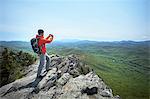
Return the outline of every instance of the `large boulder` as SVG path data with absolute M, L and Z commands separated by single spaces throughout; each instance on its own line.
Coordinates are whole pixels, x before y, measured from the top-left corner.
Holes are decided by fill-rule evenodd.
M 105 99 L 107 96 L 107 99 L 112 99 L 113 97 L 112 91 L 108 91 L 108 92 L 104 90 L 111 90 L 106 88 L 108 87 L 104 84 L 104 83 L 95 73 L 91 72 L 86 75 L 81 75 L 75 78 L 71 78 L 63 87 L 62 90 L 63 94 L 59 96 L 59 99 L 78 99 L 76 98 L 81 99 L 90 99 L 90 97 L 98 97 L 95 99 Z M 105 94 L 103 93 L 107 92 L 107 94 Z M 104 94 L 102 95 L 101 95 L 102 93 Z M 84 92 L 82 91 L 85 90 Z

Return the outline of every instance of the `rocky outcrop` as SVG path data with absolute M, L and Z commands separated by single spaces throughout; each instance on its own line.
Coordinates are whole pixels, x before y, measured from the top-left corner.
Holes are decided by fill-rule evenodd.
M 86 65 L 81 62 L 80 61 L 75 55 L 70 55 L 66 57 L 62 57 L 57 55 L 51 55 L 51 64 L 50 69 L 44 78 L 36 78 L 37 69 L 38 67 L 38 63 L 37 63 L 33 65 L 29 66 L 29 68 L 26 72 L 25 76 L 21 79 L 19 79 L 11 83 L 0 88 L 0 98 L 3 99 L 119 99 L 119 96 L 113 96 L 112 90 L 103 82 L 103 80 L 96 75 L 92 69 L 91 69 Z

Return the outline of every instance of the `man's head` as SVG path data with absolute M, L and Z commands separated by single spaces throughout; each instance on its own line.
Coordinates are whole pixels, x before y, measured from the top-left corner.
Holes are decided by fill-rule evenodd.
M 44 30 L 40 29 L 38 31 L 38 35 L 39 35 L 43 36 L 44 34 Z

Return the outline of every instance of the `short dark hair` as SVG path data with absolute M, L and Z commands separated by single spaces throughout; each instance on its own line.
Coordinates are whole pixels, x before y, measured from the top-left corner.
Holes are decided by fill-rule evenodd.
M 45 30 L 40 29 L 38 31 L 39 36 L 40 35 L 45 32 L 43 31 Z

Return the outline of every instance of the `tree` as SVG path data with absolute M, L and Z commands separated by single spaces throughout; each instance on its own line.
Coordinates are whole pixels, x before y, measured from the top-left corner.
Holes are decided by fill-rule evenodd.
M 36 58 L 30 54 L 28 53 L 26 53 L 22 51 L 17 52 L 7 48 L 4 48 L 3 52 L 2 53 L 1 63 L 0 68 L 1 68 L 0 71 L 0 75 L 1 79 L 0 77 L 1 82 L 0 83 L 0 87 L 11 82 L 12 82 L 17 79 L 22 77 L 23 75 L 23 73 L 21 71 L 25 69 L 26 69 L 26 67 L 32 64 L 36 61 Z

